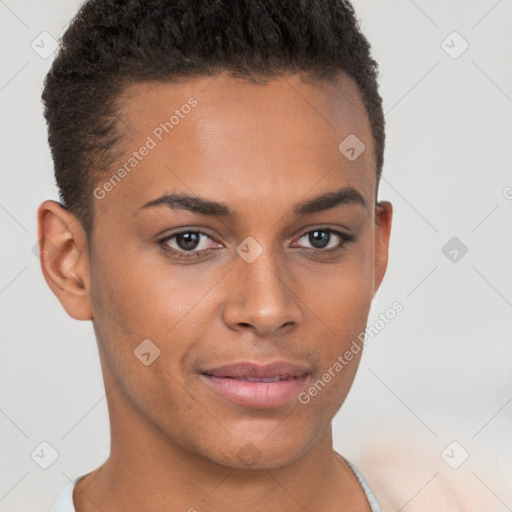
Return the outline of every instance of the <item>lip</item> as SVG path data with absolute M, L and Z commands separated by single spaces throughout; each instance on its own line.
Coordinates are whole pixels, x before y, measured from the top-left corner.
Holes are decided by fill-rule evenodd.
M 201 371 L 201 373 L 219 377 L 229 377 L 238 379 L 251 378 L 273 378 L 279 376 L 288 377 L 298 377 L 306 375 L 310 372 L 309 368 L 303 365 L 294 364 L 284 361 L 278 361 L 266 364 L 261 364 L 248 361 L 241 361 L 243 362 L 234 363 Z
M 212 390 L 231 401 L 241 405 L 257 408 L 266 408 L 277 407 L 286 403 L 298 395 L 308 378 L 310 373 L 309 367 L 293 364 L 283 361 L 279 361 L 264 365 L 250 362 L 240 362 L 202 371 L 200 377 Z

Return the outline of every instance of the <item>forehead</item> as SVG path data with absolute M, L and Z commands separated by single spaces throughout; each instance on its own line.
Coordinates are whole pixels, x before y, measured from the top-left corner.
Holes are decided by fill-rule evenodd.
M 343 74 L 330 81 L 305 82 L 297 75 L 278 76 L 263 85 L 222 74 L 167 83 L 144 82 L 126 88 L 119 101 L 119 121 L 123 151 L 113 170 L 125 165 L 130 175 L 109 194 L 109 201 L 119 198 L 134 208 L 166 192 L 184 191 L 204 196 L 215 196 L 247 202 L 256 197 L 264 197 L 270 203 L 283 196 L 301 198 L 310 190 L 316 193 L 351 185 L 370 199 L 375 185 L 375 167 L 371 131 L 366 111 L 355 83 Z M 357 159 L 351 161 L 340 150 L 340 144 L 355 137 L 366 147 Z M 144 146 L 152 147 L 141 159 L 139 149 Z
M 169 120 L 174 112 L 182 118 L 179 111 L 191 98 L 196 100 L 199 108 L 194 108 L 193 116 L 186 124 L 202 125 L 204 134 L 208 129 L 216 128 L 215 132 L 220 135 L 220 128 L 227 136 L 233 128 L 240 129 L 242 125 L 250 126 L 255 136 L 272 135 L 283 127 L 287 127 L 286 133 L 311 137 L 313 132 L 325 133 L 336 139 L 348 135 L 347 130 L 365 140 L 371 132 L 368 117 L 355 82 L 342 72 L 329 80 L 305 80 L 299 75 L 281 75 L 267 79 L 265 83 L 254 83 L 244 78 L 235 78 L 223 72 L 213 76 L 201 76 L 169 82 L 146 82 L 133 84 L 126 88 L 119 99 L 120 117 L 125 129 L 125 136 L 131 138 L 139 132 L 149 133 L 156 125 Z

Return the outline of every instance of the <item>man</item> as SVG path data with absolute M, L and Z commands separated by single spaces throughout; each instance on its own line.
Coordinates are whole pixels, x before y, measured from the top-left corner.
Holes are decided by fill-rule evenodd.
M 62 45 L 44 84 L 43 100 L 61 202 L 45 200 L 37 210 L 42 268 L 46 281 L 71 318 L 93 321 L 107 395 L 111 433 L 111 455 L 99 468 L 76 479 L 60 497 L 54 511 L 124 511 L 376 511 L 381 509 L 359 470 L 333 450 L 331 421 L 347 396 L 358 367 L 370 305 L 386 271 L 392 212 L 391 203 L 377 200 L 384 153 L 384 120 L 377 82 L 377 67 L 350 3 L 342 0 L 209 1 L 171 0 L 92 0 L 85 2 L 63 36 Z

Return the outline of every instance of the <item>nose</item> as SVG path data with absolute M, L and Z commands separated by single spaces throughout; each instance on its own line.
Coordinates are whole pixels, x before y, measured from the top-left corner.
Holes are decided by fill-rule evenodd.
M 228 327 L 234 330 L 251 329 L 257 336 L 264 337 L 280 334 L 281 331 L 290 330 L 301 323 L 303 316 L 303 311 L 300 305 L 300 283 L 294 280 L 290 268 L 282 264 L 270 250 L 266 249 L 251 264 L 239 256 L 235 261 L 233 270 L 230 274 L 224 288 L 225 297 L 223 313 L 223 320 Z

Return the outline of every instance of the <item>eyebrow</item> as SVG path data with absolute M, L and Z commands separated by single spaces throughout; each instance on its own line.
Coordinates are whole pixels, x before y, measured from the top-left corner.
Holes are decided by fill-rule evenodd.
M 165 194 L 142 205 L 137 211 L 158 206 L 165 206 L 172 209 L 181 209 L 208 216 L 225 217 L 234 217 L 237 215 L 236 211 L 222 203 L 191 195 L 174 193 L 172 194 Z M 296 216 L 307 215 L 324 211 L 343 205 L 350 205 L 348 204 L 360 205 L 367 209 L 369 208 L 362 194 L 352 187 L 345 187 L 333 192 L 328 192 L 302 203 L 297 204 L 293 209 L 293 212 Z

